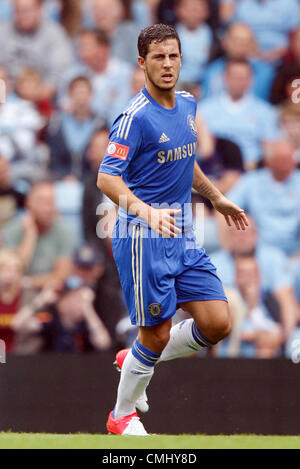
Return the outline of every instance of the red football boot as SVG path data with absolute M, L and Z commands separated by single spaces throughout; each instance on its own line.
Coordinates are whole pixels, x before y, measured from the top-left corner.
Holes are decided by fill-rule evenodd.
M 113 411 L 111 411 L 108 418 L 107 424 L 106 424 L 108 432 L 112 434 L 124 435 L 139 436 L 146 436 L 148 435 L 136 412 L 127 416 L 118 419 L 113 417 Z

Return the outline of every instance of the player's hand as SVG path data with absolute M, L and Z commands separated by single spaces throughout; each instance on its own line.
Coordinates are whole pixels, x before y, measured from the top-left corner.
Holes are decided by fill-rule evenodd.
M 181 209 L 159 209 L 151 208 L 148 223 L 151 229 L 155 231 L 160 235 L 167 238 L 176 237 L 176 235 L 181 233 L 181 229 L 175 225 L 175 216 L 181 213 Z
M 248 221 L 244 211 L 242 209 L 222 195 L 216 201 L 211 201 L 214 208 L 224 216 L 228 226 L 232 226 L 232 221 L 238 230 L 245 230 L 248 225 Z

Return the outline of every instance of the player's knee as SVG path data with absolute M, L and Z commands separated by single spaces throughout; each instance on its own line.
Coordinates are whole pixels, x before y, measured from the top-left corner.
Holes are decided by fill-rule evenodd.
M 220 318 L 220 319 L 215 326 L 215 335 L 214 339 L 216 343 L 223 339 L 227 337 L 231 332 L 232 328 L 231 321 L 229 315 L 223 316 L 225 317 Z
M 217 343 L 228 336 L 230 334 L 231 330 L 231 324 L 230 315 L 225 311 L 216 318 L 214 320 L 209 326 L 209 327 L 206 332 L 206 337 L 214 343 Z
M 152 328 L 140 328 L 138 338 L 140 340 L 141 344 L 148 348 L 152 351 L 156 353 L 161 354 L 163 350 L 166 346 L 170 338 L 170 333 L 171 323 L 170 321 L 159 325 Z
M 160 354 L 166 346 L 169 341 L 170 337 L 170 331 L 168 330 L 163 330 L 159 331 L 156 331 L 153 335 L 153 341 L 157 351 L 158 349 Z

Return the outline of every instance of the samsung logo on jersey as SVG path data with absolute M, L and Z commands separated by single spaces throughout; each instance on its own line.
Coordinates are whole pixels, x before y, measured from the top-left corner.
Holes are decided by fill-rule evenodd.
M 187 144 L 181 147 L 177 147 L 174 149 L 170 149 L 167 151 L 159 151 L 158 154 L 158 160 L 157 158 L 158 163 L 165 163 L 171 161 L 175 161 L 183 159 L 187 157 L 192 157 L 196 150 L 196 142 L 195 142 Z

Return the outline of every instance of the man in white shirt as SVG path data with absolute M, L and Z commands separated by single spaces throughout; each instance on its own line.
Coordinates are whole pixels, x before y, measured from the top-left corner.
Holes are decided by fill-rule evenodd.
M 226 64 L 224 79 L 225 79 L 226 91 L 210 98 L 203 100 L 198 107 L 200 113 L 205 120 L 210 130 L 217 137 L 230 139 L 239 146 L 241 150 L 244 164 L 247 170 L 254 169 L 262 157 L 262 144 L 266 141 L 274 141 L 278 137 L 277 114 L 275 110 L 271 105 L 256 97 L 249 91 L 252 84 L 252 69 L 250 64 L 244 60 L 231 60 Z

